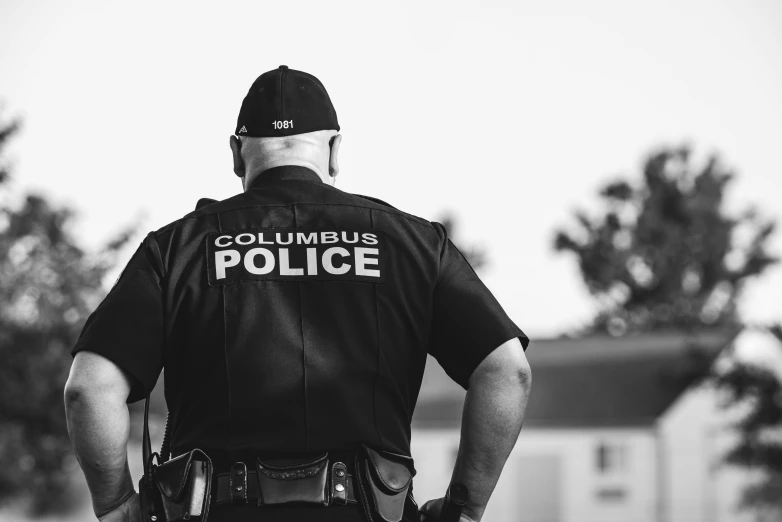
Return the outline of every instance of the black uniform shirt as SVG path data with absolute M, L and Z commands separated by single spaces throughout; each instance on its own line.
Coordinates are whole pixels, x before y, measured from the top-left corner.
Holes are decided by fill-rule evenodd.
M 247 192 L 205 206 L 146 236 L 106 298 L 89 318 L 72 353 L 87 349 L 111 359 L 133 379 L 129 403 L 145 398 L 165 366 L 165 397 L 171 413 L 173 454 L 198 447 L 208 452 L 281 452 L 350 449 L 359 443 L 410 455 L 410 423 L 421 384 L 427 353 L 432 354 L 455 381 L 466 388 L 472 371 L 494 348 L 517 336 L 525 349 L 529 340 L 509 318 L 448 237 L 442 225 L 411 216 L 377 200 L 346 193 L 323 183 L 312 170 L 288 165 L 263 172 Z

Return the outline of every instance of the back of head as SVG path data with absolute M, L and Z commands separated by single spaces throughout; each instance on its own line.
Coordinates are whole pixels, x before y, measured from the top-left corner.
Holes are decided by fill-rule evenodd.
M 332 184 L 337 173 L 336 153 L 340 142 L 339 127 L 336 112 L 326 91 L 321 82 L 310 74 L 281 66 L 259 76 L 252 85 L 243 101 L 237 122 L 235 137 L 231 136 L 231 147 L 234 153 L 234 172 L 242 178 L 246 189 L 258 175 L 271 168 L 284 165 L 296 165 L 308 167 L 318 173 L 324 182 Z

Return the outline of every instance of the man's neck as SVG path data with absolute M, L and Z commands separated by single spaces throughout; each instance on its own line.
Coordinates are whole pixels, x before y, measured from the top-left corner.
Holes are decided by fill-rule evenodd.
M 289 166 L 297 166 L 304 167 L 311 170 L 317 174 L 321 181 L 329 185 L 333 185 L 332 179 L 328 174 L 324 175 L 323 171 L 316 165 L 312 162 L 298 159 L 281 159 L 274 161 L 266 161 L 261 165 L 252 165 L 250 169 L 251 173 L 244 178 L 244 190 L 247 191 L 258 177 L 264 175 L 264 172 L 276 167 Z

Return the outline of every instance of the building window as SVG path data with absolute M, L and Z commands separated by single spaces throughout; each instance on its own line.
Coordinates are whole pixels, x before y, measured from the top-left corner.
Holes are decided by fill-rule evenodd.
M 601 441 L 596 448 L 596 468 L 599 474 L 616 474 L 626 471 L 627 467 L 627 449 L 624 444 Z
M 621 502 L 625 500 L 627 493 L 625 489 L 621 487 L 617 487 L 607 488 L 608 487 L 597 490 L 596 497 L 602 502 Z

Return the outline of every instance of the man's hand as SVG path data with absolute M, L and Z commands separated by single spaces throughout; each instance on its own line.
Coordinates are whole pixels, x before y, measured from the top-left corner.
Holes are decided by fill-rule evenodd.
M 142 522 L 140 503 L 140 498 L 138 494 L 134 492 L 127 500 L 111 511 L 98 518 L 100 522 Z
M 439 520 L 445 502 L 445 498 L 439 498 L 426 502 L 424 505 L 420 507 L 419 511 L 422 516 L 422 522 L 435 522 Z M 480 518 L 475 518 L 470 514 L 466 513 L 467 509 L 464 507 L 459 520 L 461 522 L 480 522 Z

